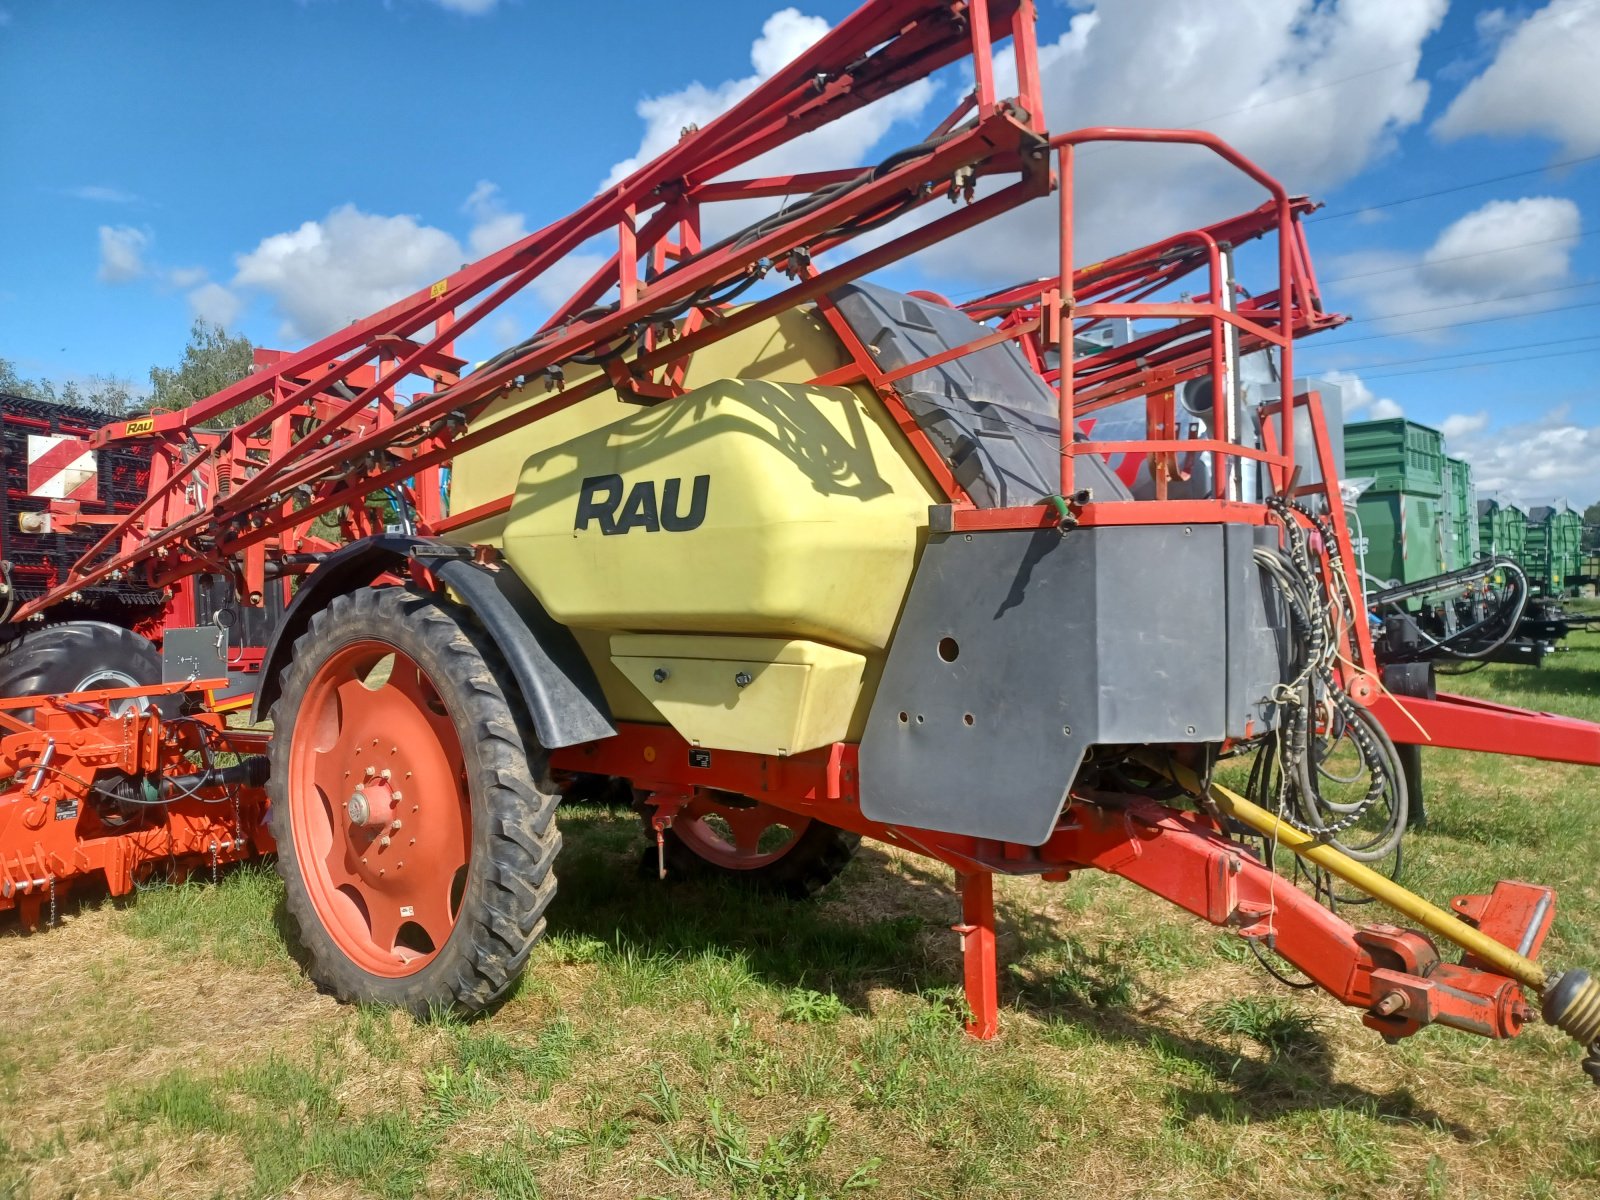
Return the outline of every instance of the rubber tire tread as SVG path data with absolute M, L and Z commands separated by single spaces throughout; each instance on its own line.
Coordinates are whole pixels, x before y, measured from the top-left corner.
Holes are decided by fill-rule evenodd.
M 96 670 L 118 670 L 140 683 L 159 684 L 162 680 L 161 654 L 149 640 L 121 626 L 99 621 L 77 621 L 52 624 L 27 631 L 0 646 L 0 698 L 69 692 Z M 178 700 L 159 701 L 158 707 L 171 716 Z M 32 709 L 17 712 L 24 719 L 31 719 Z
M 783 856 L 759 868 L 732 869 L 703 859 L 670 828 L 664 832 L 663 851 L 669 880 L 678 877 L 724 879 L 762 894 L 775 895 L 796 901 L 812 898 L 835 879 L 852 860 L 862 837 L 814 819 Z M 640 873 L 655 877 L 659 870 L 657 848 L 652 844 L 641 858 Z M 653 842 L 654 837 L 647 808 L 645 815 L 646 832 Z
M 545 911 L 557 892 L 553 864 L 562 842 L 555 820 L 558 797 L 549 778 L 546 754 L 535 742 L 516 687 L 491 644 L 462 609 L 407 587 L 367 587 L 336 597 L 312 618 L 306 632 L 296 641 L 271 718 L 277 733 L 270 746 L 269 822 L 278 846 L 277 869 L 286 887 L 286 907 L 305 953 L 307 974 L 323 990 L 346 1002 L 371 1002 L 403 1008 L 420 1017 L 445 1010 L 466 1016 L 492 1008 L 516 983 L 545 928 Z M 472 822 L 468 877 L 452 933 L 429 964 L 410 976 L 387 978 L 364 971 L 338 948 L 316 911 L 297 862 L 287 800 L 292 733 L 300 701 L 320 664 L 344 645 L 369 638 L 392 644 L 426 670 L 458 729 L 465 754 Z

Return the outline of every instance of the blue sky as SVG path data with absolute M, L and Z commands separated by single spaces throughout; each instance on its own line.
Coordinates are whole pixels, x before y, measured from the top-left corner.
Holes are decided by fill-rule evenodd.
M 846 2 L 563 5 L 532 0 L 142 0 L 0 0 L 0 162 L 0 352 L 26 374 L 65 379 L 109 372 L 142 381 L 150 364 L 176 360 L 195 312 L 224 319 L 261 345 L 299 345 L 519 233 L 569 212 L 629 158 L 651 153 L 688 118 L 708 115 L 854 7 Z M 1071 5 L 1042 0 L 1040 27 L 1052 128 L 1097 123 L 1205 125 L 1328 205 L 1309 231 L 1329 306 L 1359 318 L 1351 327 L 1302 344 L 1301 369 L 1353 371 L 1360 410 L 1442 424 L 1492 487 L 1521 501 L 1600 498 L 1600 396 L 1592 383 L 1600 360 L 1600 102 L 1600 0 L 1501 6 L 1439 0 L 1119 0 Z M 1106 156 L 1103 181 L 1083 188 L 1086 235 L 1096 247 L 1124 248 L 1254 203 L 1190 161 Z M 1025 217 L 963 250 L 920 263 L 919 276 L 954 293 L 1047 271 Z M 865 162 L 916 139 L 953 101 L 960 81 L 947 78 L 826 147 Z

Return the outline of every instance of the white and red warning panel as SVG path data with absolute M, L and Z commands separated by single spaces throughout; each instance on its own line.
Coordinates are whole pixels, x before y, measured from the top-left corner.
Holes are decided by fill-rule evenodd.
M 27 492 L 41 498 L 93 501 L 98 497 L 97 457 L 89 442 L 82 439 L 56 435 L 29 435 L 27 442 Z

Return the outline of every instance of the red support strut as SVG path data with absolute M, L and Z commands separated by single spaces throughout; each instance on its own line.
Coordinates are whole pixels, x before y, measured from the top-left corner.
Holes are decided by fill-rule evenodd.
M 962 923 L 953 928 L 960 935 L 963 954 L 965 995 L 970 1014 L 966 1026 L 967 1033 L 984 1041 L 994 1038 L 998 1030 L 998 1006 L 995 917 L 993 898 L 993 875 L 987 872 L 959 875 L 963 912 Z

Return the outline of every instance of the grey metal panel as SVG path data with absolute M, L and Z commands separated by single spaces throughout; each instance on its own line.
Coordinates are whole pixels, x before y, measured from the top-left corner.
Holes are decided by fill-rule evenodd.
M 1099 744 L 1205 743 L 1242 731 L 1274 650 L 1258 573 L 1248 555 L 1251 531 L 1215 526 L 1133 526 L 930 535 L 871 708 L 860 749 L 861 810 L 871 819 L 1031 844 L 1048 838 L 1088 746 Z M 1241 666 L 1230 665 L 1230 654 L 1245 655 Z
M 951 467 L 956 478 L 981 508 L 1032 504 L 1057 492 L 1059 485 L 1060 435 L 1056 395 L 1029 366 L 1016 346 L 1008 341 L 914 373 L 896 384 L 909 410 Z M 830 294 L 843 317 L 885 370 L 893 370 L 988 335 L 992 330 L 954 309 L 868 284 L 854 283 Z M 1076 459 L 1076 485 L 1091 490 L 1096 500 L 1128 500 L 1128 490 L 1098 456 Z
M 226 630 L 213 627 L 170 629 L 163 635 L 162 656 L 162 683 L 228 678 Z

